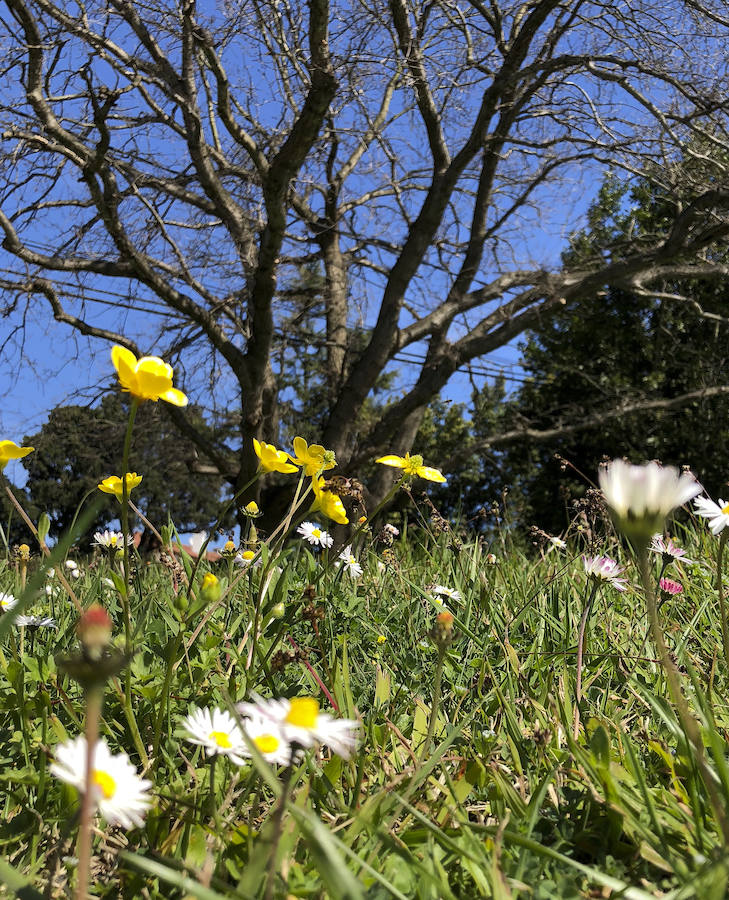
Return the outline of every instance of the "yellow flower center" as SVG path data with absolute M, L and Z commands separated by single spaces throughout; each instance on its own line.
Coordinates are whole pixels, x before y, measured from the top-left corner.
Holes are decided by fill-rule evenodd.
M 248 560 L 252 560 L 255 556 L 255 552 L 250 550 L 246 550 L 242 554 L 243 559 Z
M 259 511 L 259 507 L 255 501 L 251 501 L 246 505 L 245 509 L 248 513 L 256 515 Z
M 116 789 L 116 782 L 108 773 L 98 770 L 94 770 L 92 777 L 92 780 L 95 785 L 99 787 L 105 799 L 110 799 L 114 796 Z
M 286 723 L 300 728 L 311 729 L 315 727 L 319 711 L 319 703 L 315 698 L 307 697 L 295 698 L 290 701 L 290 708 L 285 720 Z
M 407 475 L 414 476 L 418 474 L 418 470 L 423 466 L 423 456 L 415 454 L 411 457 L 409 453 L 405 453 L 403 469 Z
M 265 735 L 261 735 L 253 739 L 253 742 L 262 754 L 275 752 L 280 743 L 279 739 L 269 733 Z
M 233 552 L 235 549 L 235 545 L 233 541 L 227 541 L 224 546 L 224 550 L 227 552 Z
M 219 731 L 212 731 L 209 735 L 209 739 L 215 743 L 217 747 L 224 749 L 228 749 L 232 747 L 232 744 L 228 733 Z
M 110 546 L 116 546 L 117 542 L 117 535 L 111 535 L 109 540 Z
M 729 515 L 729 504 L 726 504 L 721 510 L 721 512 L 725 515 Z
M 312 531 L 312 536 L 319 538 L 321 537 L 321 530 L 318 528 L 314 528 Z

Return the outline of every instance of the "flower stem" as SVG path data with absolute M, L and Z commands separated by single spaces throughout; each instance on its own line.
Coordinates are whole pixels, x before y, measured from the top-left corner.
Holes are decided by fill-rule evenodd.
M 641 579 L 645 592 L 648 616 L 652 637 L 657 649 L 660 662 L 666 675 L 670 695 L 685 735 L 694 752 L 694 756 L 718 824 L 721 830 L 725 847 L 729 845 L 729 823 L 724 806 L 717 790 L 715 776 L 709 767 L 706 757 L 699 724 L 691 712 L 682 691 L 679 672 L 667 648 L 658 615 L 655 591 L 651 582 L 647 552 L 645 547 L 640 547 L 637 552 Z
M 727 622 L 727 616 L 723 582 L 723 555 L 725 546 L 729 533 L 725 528 L 721 533 L 719 543 L 717 558 L 717 581 L 716 585 L 718 594 L 720 611 L 720 616 L 723 650 L 727 671 L 729 671 L 729 626 Z
M 432 702 L 426 737 L 420 751 L 419 759 L 422 763 L 429 752 L 431 744 L 435 731 L 438 709 L 440 702 L 441 693 L 442 675 L 446 650 L 446 646 L 439 646 L 438 651 L 438 657 L 435 670 Z
M 136 397 L 132 399 L 123 448 L 122 463 L 122 498 L 120 519 L 123 538 L 123 577 L 125 590 L 122 599 L 125 633 L 125 651 L 127 656 L 131 656 L 132 648 L 129 589 L 130 575 L 128 538 L 129 532 L 129 524 L 128 520 L 129 512 L 129 489 L 126 476 L 128 467 L 133 427 L 139 403 Z M 131 689 L 131 668 L 128 666 L 125 681 L 125 693 L 129 697 Z
M 582 673 L 584 642 L 587 622 L 596 596 L 599 585 L 595 580 L 590 594 L 584 608 L 580 623 L 578 632 L 576 666 L 576 702 L 574 720 L 574 738 L 577 739 L 579 731 L 579 707 L 582 697 Z
M 86 696 L 86 723 L 85 734 L 86 738 L 85 789 L 82 795 L 77 851 L 78 863 L 77 875 L 76 900 L 87 900 L 90 863 L 91 857 L 92 825 L 93 808 L 92 797 L 93 766 L 95 747 L 97 742 L 103 695 L 103 690 L 96 686 L 88 690 Z
M 279 803 L 274 815 L 271 849 L 268 867 L 267 878 L 264 900 L 273 900 L 278 846 L 281 838 L 283 820 L 283 816 L 287 802 L 293 774 L 293 759 L 294 749 L 292 748 L 292 759 L 282 775 L 282 789 Z

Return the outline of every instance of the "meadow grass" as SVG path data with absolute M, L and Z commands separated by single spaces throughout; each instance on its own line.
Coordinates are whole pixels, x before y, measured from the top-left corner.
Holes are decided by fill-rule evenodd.
M 497 530 L 489 543 L 451 528 L 423 504 L 416 521 L 395 537 L 365 526 L 356 535 L 352 552 L 364 571 L 353 579 L 332 550 L 314 550 L 293 531 L 288 542 L 255 543 L 256 557 L 243 568 L 226 558 L 212 564 L 166 553 L 152 561 L 129 554 L 131 662 L 105 682 L 99 733 L 115 752 L 124 751 L 152 784 L 152 804 L 141 827 L 124 830 L 95 817 L 89 893 L 108 898 L 429 898 L 725 897 L 729 863 L 720 823 L 692 746 L 678 720 L 648 628 L 644 593 L 632 555 L 601 517 L 570 535 L 566 547 L 515 545 L 509 529 Z M 12 553 L 0 563 L 0 591 L 22 598 L 23 612 L 53 616 L 59 628 L 19 628 L 5 612 L 0 619 L 0 777 L 3 783 L 0 876 L 7 897 L 72 897 L 76 883 L 77 791 L 48 772 L 55 746 L 85 732 L 85 690 L 62 663 L 78 654 L 77 611 L 58 577 L 46 577 L 70 553 L 61 543 L 50 557 L 25 561 Z M 670 564 L 664 574 L 683 584 L 683 593 L 665 597 L 659 612 L 692 714 L 698 718 L 710 776 L 724 809 L 729 805 L 727 677 L 715 580 L 718 542 L 701 523 L 688 523 L 677 538 L 694 564 Z M 315 747 L 290 766 L 271 766 L 254 750 L 242 766 L 223 756 L 210 758 L 187 738 L 181 723 L 196 707 L 228 709 L 256 694 L 268 697 L 315 696 L 332 715 L 360 721 L 357 748 L 349 760 Z M 109 611 L 120 649 L 125 646 L 122 563 L 98 551 L 87 559 L 70 552 L 81 574 L 69 582 L 82 608 L 98 602 Z M 608 553 L 625 565 L 626 592 L 588 578 L 581 554 Z M 580 703 L 576 705 L 576 651 L 579 620 L 592 587 L 598 587 L 586 629 Z M 212 592 L 201 587 L 208 570 L 220 579 Z M 662 572 L 662 557 L 651 553 L 652 579 Z M 436 584 L 458 595 L 436 594 Z

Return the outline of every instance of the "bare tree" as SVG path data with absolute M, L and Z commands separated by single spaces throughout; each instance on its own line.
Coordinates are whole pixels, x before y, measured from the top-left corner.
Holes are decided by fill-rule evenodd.
M 207 462 L 239 486 L 255 471 L 251 438 L 275 439 L 279 396 L 274 360 L 286 304 L 285 285 L 302 266 L 317 261 L 326 277 L 320 341 L 330 413 L 322 439 L 349 466 L 380 450 L 407 451 L 425 409 L 458 368 L 507 344 L 565 300 L 616 284 L 639 291 L 684 274 L 727 275 L 707 251 L 729 233 L 729 177 L 725 166 L 729 101 L 729 25 L 723 0 L 645 0 L 621 5 L 605 0 L 388 0 L 388 5 L 355 0 L 251 0 L 218 8 L 185 0 L 172 5 L 161 0 L 55 3 L 50 0 L 3 0 L 0 202 L 7 321 L 20 322 L 29 304 L 46 303 L 56 320 L 94 338 L 138 348 L 121 329 L 123 320 L 139 332 L 149 328 L 148 311 L 165 313 L 156 351 L 217 374 L 242 407 L 239 450 L 207 441 L 174 409 L 176 420 L 196 441 Z M 574 201 L 607 168 L 654 178 L 676 204 L 662 231 L 609 251 L 589 269 L 565 270 L 533 242 L 575 228 Z M 362 429 L 359 414 L 382 372 L 405 350 L 420 352 L 423 363 L 374 424 Z M 103 288 L 117 294 L 118 324 L 102 328 L 91 321 L 87 307 Z M 677 177 L 676 160 L 700 153 L 704 159 L 693 184 Z M 368 329 L 364 348 L 349 341 L 357 323 Z

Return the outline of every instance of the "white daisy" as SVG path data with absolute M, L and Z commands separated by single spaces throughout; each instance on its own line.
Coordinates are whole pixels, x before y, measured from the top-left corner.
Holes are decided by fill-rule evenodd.
M 301 754 L 294 751 L 276 722 L 269 717 L 256 714 L 242 719 L 242 726 L 246 734 L 267 762 L 272 764 L 287 765 L 292 762 L 292 752 L 295 758 Z M 241 753 L 246 756 L 251 755 L 247 747 Z
M 695 501 L 695 512 L 701 517 L 709 519 L 709 526 L 713 534 L 718 535 L 729 523 L 729 503 L 721 499 L 719 500 L 718 504 L 714 502 L 707 497 L 698 497 Z
M 311 747 L 319 743 L 327 745 L 336 754 L 346 759 L 350 756 L 356 745 L 356 731 L 360 724 L 355 720 L 337 719 L 326 713 L 320 712 L 318 700 L 311 697 L 300 697 L 291 699 L 269 700 L 256 697 L 254 703 L 240 703 L 238 708 L 241 715 L 252 718 L 261 717 L 277 724 L 286 740 L 305 748 Z
M 671 512 L 696 496 L 701 490 L 701 486 L 691 473 L 680 473 L 675 467 L 664 467 L 655 462 L 642 465 L 632 465 L 618 458 L 610 463 L 599 472 L 599 483 L 607 503 L 613 513 L 619 528 L 630 537 L 648 539 L 662 527 L 665 519 Z
M 57 628 L 57 625 L 54 619 L 50 617 L 43 617 L 32 615 L 18 615 L 15 620 L 15 625 L 31 628 Z
M 193 743 L 203 746 L 208 756 L 217 754 L 227 756 L 237 765 L 243 765 L 244 757 L 249 755 L 240 727 L 230 713 L 217 708 L 211 709 L 199 708 L 186 717 L 182 724 L 186 739 Z
M 129 828 L 142 825 L 144 816 L 151 803 L 148 792 L 153 782 L 141 778 L 126 753 L 112 754 L 104 738 L 100 738 L 94 748 L 91 779 L 94 803 L 102 817 L 110 824 Z M 86 788 L 86 765 L 87 743 L 83 735 L 55 747 L 55 761 L 50 766 L 51 773 L 66 783 L 76 787 L 82 794 Z
M 6 593 L 0 593 L 0 610 L 6 612 L 13 609 L 18 602 L 17 598 L 10 594 Z
M 653 536 L 649 549 L 653 552 L 662 556 L 665 563 L 673 561 L 679 561 L 688 564 L 693 564 L 695 561 L 688 559 L 685 555 L 686 551 L 674 544 L 671 538 L 664 539 L 663 535 L 659 533 Z M 698 498 L 697 503 L 702 498 Z
M 331 547 L 333 543 L 333 537 L 326 531 L 321 529 L 319 525 L 311 522 L 305 522 L 297 527 L 297 532 L 305 540 L 312 545 L 327 548 Z
M 616 561 L 607 556 L 593 557 L 582 556 L 583 564 L 587 575 L 611 584 L 617 590 L 621 592 L 627 591 L 627 585 L 626 580 L 618 577 L 624 570 Z
M 462 600 L 462 596 L 459 591 L 442 585 L 434 585 L 431 589 L 432 593 L 438 597 L 444 597 L 454 601 L 459 602 Z
M 114 531 L 105 530 L 104 532 L 96 532 L 94 536 L 94 543 L 98 546 L 111 550 L 123 547 L 124 543 L 123 533 Z M 127 545 L 130 546 L 133 542 L 133 535 L 127 535 Z
M 361 576 L 363 571 L 361 566 L 353 555 L 351 545 L 345 548 L 339 555 L 339 559 L 343 564 L 347 572 L 352 579 L 355 580 Z

